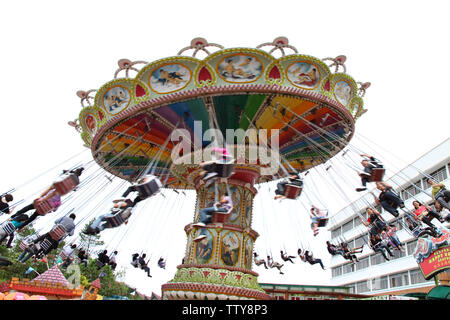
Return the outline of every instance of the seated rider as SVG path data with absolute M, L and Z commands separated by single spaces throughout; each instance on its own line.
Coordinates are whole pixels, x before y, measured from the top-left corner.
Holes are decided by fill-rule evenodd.
M 32 245 L 24 251 L 22 253 L 18 258 L 19 262 L 24 263 L 30 258 L 34 255 L 44 255 L 48 254 L 51 250 L 56 249 L 61 241 L 63 240 L 64 236 L 58 240 L 54 240 L 51 235 L 54 228 L 60 225 L 64 228 L 66 232 L 65 235 L 73 236 L 75 228 L 74 220 L 77 216 L 73 213 L 67 217 L 65 216 L 55 221 L 55 225 L 50 231 L 39 237 L 33 241 L 34 246 Z M 41 247 L 41 243 L 46 240 L 52 244 L 46 249 Z
M 360 219 L 363 225 L 367 227 L 370 227 L 369 232 L 371 234 L 379 234 L 384 230 L 386 230 L 386 224 L 382 218 L 380 213 L 378 210 L 368 207 L 366 210 L 368 217 L 367 221 L 364 221 L 360 215 Z
M 0 215 L 5 214 L 11 214 L 13 210 L 10 209 L 9 204 L 9 203 L 13 201 L 14 197 L 10 194 L 6 193 L 0 197 Z
M 280 274 L 285 274 L 281 271 L 281 267 L 282 268 L 284 264 L 279 264 L 281 263 L 276 262 L 269 256 L 267 256 L 267 261 L 269 269 L 270 268 L 277 268 L 279 270 Z
M 376 182 L 376 188 L 381 191 L 378 198 L 372 193 L 374 200 L 377 205 L 381 205 L 385 210 L 395 217 L 398 217 L 399 215 L 397 208 L 404 208 L 404 204 L 402 200 L 398 195 L 394 193 L 392 186 L 391 186 L 385 182 Z
M 62 203 L 61 200 L 61 196 L 52 185 L 52 186 L 48 187 L 44 192 L 42 192 L 38 199 L 39 202 L 48 200 L 49 203 L 53 209 L 49 212 L 53 212 L 57 210 Z M 28 211 L 37 209 L 35 207 L 34 201 L 29 205 L 24 207 L 20 210 L 14 215 L 12 217 L 13 219 L 17 215 L 22 214 Z M 21 228 L 25 227 L 27 225 L 36 219 L 39 215 L 39 214 L 36 210 L 28 219 L 27 221 L 22 224 Z
M 405 220 L 409 229 L 414 237 L 417 238 L 421 237 L 425 235 L 428 235 L 432 237 L 437 237 L 440 235 L 439 234 L 435 227 L 425 227 L 425 229 L 421 223 L 420 223 L 418 217 L 409 213 L 405 215 Z
M 361 253 L 363 249 L 363 246 L 352 249 L 348 248 L 348 244 L 345 242 L 341 242 L 340 245 L 340 247 L 343 253 L 342 255 L 346 260 L 350 260 L 353 262 L 357 262 L 359 261 L 355 253 Z
M 382 241 L 381 237 L 378 235 L 371 234 L 370 237 L 370 245 L 373 251 L 381 253 L 386 260 L 389 260 L 384 251 L 385 249 L 391 257 L 395 257 L 394 256 L 390 250 L 386 242 Z
M 265 269 L 268 269 L 267 265 L 265 260 L 263 259 L 258 258 L 258 254 L 255 252 L 253 253 L 254 257 L 254 261 L 257 266 L 261 265 L 262 264 L 264 265 Z
M 343 250 L 339 247 L 335 245 L 330 243 L 330 241 L 326 241 L 327 247 L 328 252 L 333 256 L 337 254 L 343 255 L 344 254 Z
M 138 180 L 138 182 L 134 185 L 129 186 L 125 192 L 123 193 L 122 197 L 125 198 L 127 197 L 129 193 L 133 192 L 137 192 L 139 193 L 137 197 L 135 198 L 133 202 L 133 206 L 134 206 L 139 202 L 148 198 L 147 196 L 140 193 L 138 187 L 137 189 L 137 185 L 144 184 L 149 181 L 153 179 L 157 179 L 155 176 L 151 175 L 146 175 L 146 176 Z M 156 181 L 159 182 L 160 187 L 161 187 L 159 179 Z
M 361 178 L 362 187 L 357 188 L 356 191 L 359 192 L 367 190 L 366 185 L 370 180 L 371 175 L 374 168 L 383 168 L 383 166 L 380 161 L 372 156 L 366 154 L 362 154 L 360 155 L 364 158 L 361 162 L 362 166 L 364 167 L 362 172 L 358 172 L 358 174 Z
M 436 212 L 443 215 L 444 217 L 444 221 L 449 222 L 450 220 L 450 214 L 447 209 L 447 214 L 445 214 L 445 209 L 443 209 L 443 208 L 437 200 L 434 201 L 434 206 L 436 210 Z
M 396 227 L 391 226 L 387 225 L 386 227 L 386 231 L 382 231 L 381 236 L 382 239 L 387 241 L 389 245 L 400 251 L 404 251 L 402 244 L 399 239 L 396 233 L 397 229 Z
M 139 265 L 139 253 L 136 253 L 132 255 L 132 261 L 131 263 L 136 269 Z
M 79 251 L 77 255 L 80 262 L 79 263 L 79 264 L 83 264 L 86 268 L 87 267 L 88 261 L 88 256 L 85 250 L 83 249 L 79 250 Z
M 305 259 L 309 264 L 314 265 L 314 264 L 319 263 L 322 269 L 325 270 L 323 263 L 322 263 L 321 259 L 315 258 L 314 258 L 312 253 L 309 253 L 309 252 L 307 249 L 304 254 Z
M 8 221 L 8 222 L 12 223 L 15 228 L 16 229 L 17 229 L 21 228 L 23 224 L 27 221 L 29 217 L 25 214 L 21 214 L 17 213 L 19 214 L 14 215 L 14 219 L 12 216 Z M 2 243 L 8 236 L 4 229 L 0 227 L 0 243 Z M 9 238 L 7 243 L 7 247 L 10 248 L 12 247 L 12 242 L 14 238 L 14 232 L 10 234 L 9 233 Z
M 107 251 L 106 249 L 104 250 L 98 254 L 97 261 L 101 262 L 99 263 L 102 263 L 97 265 L 97 269 L 99 270 L 104 266 L 108 264 L 109 264 L 110 260 L 109 256 L 107 255 Z
M 69 244 L 65 246 L 64 246 L 61 253 L 63 253 L 65 256 L 64 263 L 63 261 L 62 268 L 66 269 L 73 261 L 76 253 L 76 244 Z
M 280 252 L 281 256 L 281 257 L 283 260 L 283 261 L 287 262 L 285 261 L 290 261 L 291 263 L 295 263 L 291 260 L 296 257 L 294 256 L 290 256 L 286 254 L 281 250 Z
M 310 208 L 311 228 L 313 231 L 314 236 L 316 236 L 319 232 L 319 228 L 318 228 L 320 220 L 326 218 L 328 214 L 327 211 L 328 210 L 320 209 L 312 204 L 311 210 Z
M 113 201 L 114 203 L 113 207 L 110 213 L 105 214 L 98 217 L 96 219 L 83 233 L 90 235 L 97 234 L 104 230 L 106 228 L 113 228 L 118 226 L 123 223 L 127 224 L 128 220 L 132 213 L 132 210 L 135 204 L 129 199 L 119 199 Z M 115 222 L 111 219 L 115 218 Z
M 148 263 L 150 259 L 146 262 L 145 259 L 146 255 L 144 252 L 138 259 L 138 261 L 140 268 L 144 270 L 147 274 L 148 277 L 153 277 L 150 274 L 150 268 L 148 267 Z
M 164 257 L 159 257 L 161 258 L 157 261 L 159 262 L 157 263 L 160 268 L 165 269 L 166 265 L 166 263 L 163 258 Z
M 201 210 L 200 211 L 200 218 L 198 223 L 193 224 L 193 226 L 198 227 L 205 227 L 207 223 L 211 223 L 212 219 L 212 216 L 214 212 L 221 212 L 225 213 L 232 209 L 233 205 L 231 197 L 227 195 L 222 195 L 219 201 L 220 202 L 215 203 L 213 207 L 208 207 Z M 202 235 L 198 237 L 193 241 L 199 241 L 201 240 L 206 236 Z
M 216 164 L 223 164 L 228 162 L 233 159 L 232 158 L 231 156 L 226 149 L 227 148 L 213 148 L 214 153 L 215 151 L 214 158 L 216 159 L 209 161 L 205 161 L 200 164 L 202 171 L 200 172 L 200 176 L 202 180 L 207 181 L 212 178 L 216 177 L 218 174 L 216 171 Z
M 286 197 L 284 194 L 286 185 L 290 184 L 295 186 L 302 187 L 303 185 L 303 181 L 300 175 L 296 173 L 291 173 L 287 180 L 284 180 L 278 183 L 277 184 L 277 189 L 275 190 L 275 194 L 276 194 L 274 198 L 275 200 L 280 199 L 285 199 Z
M 432 198 L 437 201 L 440 205 L 442 207 L 448 209 L 446 210 L 450 210 L 450 206 L 448 203 L 450 200 L 450 191 L 446 189 L 445 185 L 442 183 L 437 183 L 432 180 L 433 179 L 428 179 L 427 181 L 430 185 L 432 189 Z
M 53 184 L 42 192 L 38 199 L 37 198 L 38 202 L 48 201 L 52 209 L 48 212 L 56 212 L 59 207 L 62 203 L 61 198 L 61 194 L 58 193 Z M 29 224 L 37 218 L 40 214 L 36 211 L 29 217 L 29 219 L 20 227 L 22 228 Z M 16 214 L 24 213 L 31 210 L 35 210 L 35 206 L 34 201 L 30 205 L 26 206 L 17 212 Z M 68 172 L 78 178 L 82 173 L 84 169 L 83 167 L 76 169 Z M 67 170 L 63 170 L 63 174 L 67 172 Z M 14 218 L 14 214 L 12 217 Z
M 431 221 L 435 218 L 441 222 L 445 221 L 440 215 L 429 206 L 423 204 L 416 200 L 414 200 L 412 204 L 413 204 L 414 209 L 414 213 L 419 220 L 431 227 L 435 227 L 434 226 Z

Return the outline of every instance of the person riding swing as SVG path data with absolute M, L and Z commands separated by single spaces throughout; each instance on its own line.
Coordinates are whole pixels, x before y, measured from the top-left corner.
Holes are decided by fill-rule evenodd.
M 230 155 L 226 148 L 213 148 L 214 154 L 214 160 L 209 161 L 205 161 L 200 164 L 201 170 L 200 175 L 200 179 L 206 182 L 205 187 L 209 186 L 215 179 L 219 178 L 229 178 L 233 173 L 234 167 L 234 163 L 235 159 Z
M 303 181 L 300 174 L 295 173 L 291 173 L 288 178 L 278 183 L 277 184 L 277 188 L 275 191 L 275 195 L 274 200 L 280 199 L 284 199 L 288 198 L 291 199 L 295 199 L 299 197 L 301 193 L 303 186 Z
M 212 216 L 215 212 L 228 213 L 233 209 L 233 203 L 231 198 L 227 193 L 220 198 L 219 202 L 215 203 L 213 207 L 208 207 L 200 210 L 200 217 L 199 221 L 191 226 L 195 227 L 199 227 L 204 228 L 208 224 L 212 222 Z M 202 234 L 193 240 L 196 242 L 200 241 L 206 237 L 206 235 Z
M 128 199 L 118 199 L 113 201 L 114 203 L 113 207 L 111 210 L 111 212 L 100 216 L 82 233 L 89 235 L 94 235 L 99 233 L 107 228 L 114 228 L 119 226 L 123 224 L 127 224 L 129 219 L 132 214 L 132 211 L 136 203 Z
M 363 171 L 358 171 L 358 175 L 360 176 L 362 186 L 356 189 L 357 192 L 368 190 L 366 186 L 368 182 L 377 182 L 382 181 L 384 174 L 385 170 L 383 165 L 380 160 L 377 159 L 372 156 L 365 154 L 360 155 L 364 158 L 361 162 L 363 167 Z

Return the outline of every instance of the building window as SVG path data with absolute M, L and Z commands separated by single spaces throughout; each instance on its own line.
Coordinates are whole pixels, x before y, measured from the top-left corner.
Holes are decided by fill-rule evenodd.
M 391 260 L 397 259 L 405 256 L 406 255 L 404 251 L 396 250 L 397 249 L 392 249 L 392 246 L 391 249 L 390 249 L 394 256 L 395 257 L 390 257 Z
M 385 260 L 383 256 L 379 253 L 376 254 L 371 256 L 370 257 L 372 267 L 373 265 L 377 265 L 383 263 Z
M 370 291 L 369 285 L 369 281 L 367 280 L 359 282 L 356 283 L 356 289 L 358 293 L 362 293 Z
M 355 247 L 360 247 L 365 244 L 366 244 L 367 239 L 365 240 L 364 241 L 364 237 L 367 237 L 367 234 L 366 234 L 364 235 L 363 235 L 355 239 Z
M 388 277 L 386 276 L 382 276 L 384 277 L 379 277 L 372 279 L 372 291 L 377 290 L 389 289 L 388 288 Z
M 343 274 L 350 273 L 350 272 L 354 272 L 355 270 L 355 268 L 353 263 L 349 263 L 344 265 L 343 266 Z
M 341 227 L 339 227 L 333 230 L 331 230 L 331 238 L 335 238 L 340 236 L 341 234 Z
M 356 217 L 357 218 L 353 219 L 354 228 L 355 228 L 362 224 L 361 219 L 358 217 L 360 216 Z
M 337 277 L 342 275 L 342 266 L 337 267 L 333 268 L 332 269 L 332 277 Z
M 351 230 L 352 228 L 353 230 L 353 220 L 348 221 L 350 222 L 345 223 L 342 227 L 342 233 L 344 233 Z
M 431 178 L 436 182 L 440 182 L 446 179 L 447 179 L 447 175 L 445 166 L 441 168 L 430 174 Z M 423 180 L 424 182 L 425 189 L 427 189 L 431 187 L 428 183 L 427 181 L 427 177 Z
M 412 255 L 414 252 L 417 244 L 417 240 L 413 240 L 413 241 L 407 243 L 407 253 L 408 255 Z
M 412 185 L 406 188 L 402 191 L 401 192 L 401 196 L 403 200 L 409 199 L 410 198 L 420 193 L 421 191 L 421 181 L 419 180 Z
M 360 260 L 356 263 L 356 270 L 361 270 L 366 268 L 369 267 L 369 257 L 365 257 L 367 258 L 364 258 Z
M 405 286 L 409 284 L 408 272 L 404 272 L 395 274 L 389 276 L 390 284 L 390 288 Z
M 423 276 L 422 272 L 420 269 L 416 269 L 414 270 L 410 270 L 410 274 L 411 284 L 415 284 L 427 282 L 427 281 Z

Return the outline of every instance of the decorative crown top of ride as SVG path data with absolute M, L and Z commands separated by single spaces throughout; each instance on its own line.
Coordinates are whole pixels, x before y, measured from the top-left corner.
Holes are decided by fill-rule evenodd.
M 215 43 L 209 43 L 205 38 L 195 38 L 175 56 L 163 58 L 152 62 L 121 59 L 112 79 L 99 88 L 76 92 L 83 106 L 78 118 L 68 124 L 80 132 L 85 145 L 96 153 L 102 143 L 111 145 L 109 152 L 117 155 L 121 150 L 110 142 L 118 132 L 133 139 L 122 143 L 128 147 L 134 139 L 145 140 L 143 131 L 134 132 L 127 121 L 132 118 L 144 121 L 146 130 L 151 131 L 157 121 L 159 125 L 148 142 L 161 148 L 168 134 L 165 129 L 177 129 L 181 121 L 181 128 L 193 127 L 189 121 L 202 120 L 206 123 L 211 104 L 216 108 L 215 113 L 222 128 L 288 129 L 287 126 L 294 125 L 284 111 L 290 110 L 292 114 L 315 115 L 321 127 L 334 126 L 331 130 L 350 139 L 354 130 L 354 122 L 367 111 L 363 106 L 363 97 L 370 83 L 357 82 L 346 73 L 346 57 L 342 55 L 321 59 L 302 54 L 284 37 L 278 37 L 272 42 L 263 43 L 255 48 L 227 48 Z M 297 139 L 291 135 L 279 148 L 286 157 L 292 152 L 291 159 L 298 158 L 294 154 L 298 147 L 293 145 Z M 217 105 L 227 106 L 225 113 L 217 109 Z M 148 158 L 153 156 L 141 149 L 140 153 Z M 207 56 L 202 59 L 195 57 L 200 53 Z M 166 151 L 171 150 L 174 146 L 169 144 Z M 280 53 L 281 57 L 274 57 L 275 52 Z M 236 117 L 233 123 L 229 117 Z M 188 51 L 192 56 L 184 56 Z M 124 134 L 125 126 L 129 131 Z M 244 95 L 247 101 L 242 101 Z

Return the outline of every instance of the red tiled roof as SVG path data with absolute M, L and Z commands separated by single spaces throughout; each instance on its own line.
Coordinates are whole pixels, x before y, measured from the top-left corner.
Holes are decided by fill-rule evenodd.
M 1 293 L 8 291 L 9 291 L 10 285 L 10 281 L 6 282 L 2 282 L 0 286 L 0 292 L 3 292 Z
M 92 282 L 91 285 L 92 286 L 96 288 L 101 289 L 101 285 L 100 278 L 98 278 Z
M 69 283 L 60 270 L 56 264 L 55 266 L 49 269 L 48 270 L 32 280 L 31 282 L 39 281 L 42 282 L 49 282 L 55 285 L 59 283 L 63 285 L 64 287 L 68 287 Z

